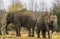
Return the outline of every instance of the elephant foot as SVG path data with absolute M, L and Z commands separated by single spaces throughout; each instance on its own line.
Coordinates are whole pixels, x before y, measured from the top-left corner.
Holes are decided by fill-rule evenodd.
M 48 39 L 52 39 L 52 37 L 48 37 Z
M 51 39 L 53 38 L 49 38 L 47 39 Z
M 28 35 L 28 37 L 31 37 L 31 35 Z
M 34 35 L 30 35 L 29 33 L 28 37 L 34 37 Z
M 10 33 L 5 33 L 8 35 Z
M 17 35 L 15 36 L 20 37 L 22 35 Z
M 46 38 L 46 36 L 43 36 L 43 38 Z
M 40 38 L 39 34 L 37 37 L 38 38 Z
M 34 37 L 34 35 L 28 35 L 28 37 Z
M 34 37 L 34 35 L 31 35 L 31 37 Z
M 37 38 L 40 38 L 40 34 L 39 35 L 38 33 Z
M 32 35 L 28 35 L 28 37 L 34 37 Z
M 48 38 L 50 38 L 49 35 Z
M 31 35 L 31 37 L 34 37 L 34 35 Z
M 41 37 L 36 37 L 39 38 Z
M 1 32 L 0 35 L 2 35 Z

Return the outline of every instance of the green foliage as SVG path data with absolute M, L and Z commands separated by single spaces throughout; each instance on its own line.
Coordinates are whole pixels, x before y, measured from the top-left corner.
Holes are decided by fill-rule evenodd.
M 14 30 L 15 29 L 15 25 L 12 23 L 8 25 L 8 30 Z
M 60 32 L 60 25 L 58 24 L 57 28 L 57 32 Z
M 21 3 L 16 3 L 12 4 L 10 7 L 9 5 L 8 12 L 13 12 L 18 10 L 24 7 L 23 6 Z
M 57 28 L 58 30 L 56 31 L 60 31 L 60 8 L 58 7 L 57 9 L 56 6 L 53 10 L 53 14 L 55 14 L 56 15 L 58 20 L 58 24 Z
M 16 28 L 15 27 L 15 26 L 12 22 L 11 25 L 12 29 Z

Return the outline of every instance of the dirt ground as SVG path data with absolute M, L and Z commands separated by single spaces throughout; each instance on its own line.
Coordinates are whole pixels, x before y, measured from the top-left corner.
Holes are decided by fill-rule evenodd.
M 27 31 L 23 32 L 21 32 L 21 37 L 16 37 L 15 31 L 9 31 L 9 35 L 4 34 L 6 35 L 0 35 L 0 39 L 49 39 L 47 38 L 42 38 L 42 35 L 40 34 L 41 35 L 40 38 L 37 38 L 36 32 L 34 37 L 28 37 L 28 32 Z M 54 32 L 52 36 L 52 39 L 60 39 L 60 33 L 58 33 Z M 48 37 L 48 35 L 45 36 Z M 47 34 L 47 33 L 46 32 L 46 34 Z

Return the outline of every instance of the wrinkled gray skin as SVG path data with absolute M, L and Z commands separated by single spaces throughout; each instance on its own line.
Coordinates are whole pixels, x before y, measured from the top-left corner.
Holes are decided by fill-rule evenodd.
M 34 28 L 36 23 L 36 19 L 35 15 L 31 12 L 22 12 L 18 11 L 18 12 L 9 13 L 7 16 L 6 21 L 7 19 L 6 31 L 7 35 L 8 34 L 7 30 L 7 26 L 11 23 L 13 23 L 15 25 L 16 35 L 17 36 L 21 36 L 20 32 L 21 28 L 22 27 L 23 27 L 27 28 L 29 32 L 28 35 L 28 36 L 32 36 L 32 38 L 34 35 Z M 31 28 L 32 30 L 32 35 L 31 34 Z
M 37 36 L 39 39 L 40 35 L 40 31 L 42 31 L 43 36 L 45 39 L 46 28 L 45 24 L 45 20 L 44 19 L 40 19 L 38 23 L 37 24 Z
M 50 21 L 49 23 L 47 19 L 50 17 L 48 16 L 47 18 L 44 18 L 46 15 L 44 16 L 45 15 L 41 16 L 41 18 L 39 19 L 39 21 L 37 22 L 37 36 L 39 38 L 40 37 L 40 31 L 42 31 L 43 38 L 46 38 L 46 30 L 48 32 L 48 38 L 50 38 L 50 30 L 52 30 L 52 33 L 51 34 L 53 33 L 53 31 L 55 31 L 57 27 L 54 26 L 53 24 L 54 24 L 54 21 Z M 48 15 L 48 14 L 47 14 Z M 55 28 L 54 27 L 55 27 Z

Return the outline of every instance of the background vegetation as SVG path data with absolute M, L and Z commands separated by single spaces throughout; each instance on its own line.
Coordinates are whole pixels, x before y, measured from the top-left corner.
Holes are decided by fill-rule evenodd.
M 41 5 L 38 5 L 43 7 L 40 7 L 41 9 L 39 10 L 39 13 L 37 11 L 38 6 L 37 6 L 37 1 L 35 5 L 35 13 L 37 13 L 38 15 L 41 15 L 41 13 L 44 13 L 44 8 L 46 11 L 45 13 L 50 13 L 52 11 L 53 14 L 55 14 L 57 16 L 57 19 L 58 19 L 58 23 L 57 23 L 58 26 L 57 26 L 58 31 L 60 31 L 60 0 L 55 0 L 55 2 L 53 1 L 53 6 L 50 12 L 48 12 L 47 8 L 44 5 L 47 5 L 43 2 L 41 3 Z M 1 22 L 3 24 L 6 23 L 6 16 L 8 14 L 8 12 L 15 12 L 15 11 L 19 11 L 20 10 L 20 11 L 28 11 L 26 6 L 27 6 L 22 4 L 23 4 L 18 2 L 17 3 L 14 3 L 13 4 L 9 6 L 8 10 L 3 12 L 4 12 L 1 19 Z M 33 1 L 30 2 L 30 8 L 29 9 L 30 9 L 30 11 L 33 11 L 33 9 L 34 8 L 33 5 L 34 5 L 34 2 Z M 14 25 L 12 23 L 9 26 L 11 26 L 9 28 L 12 27 L 12 29 L 14 29 Z M 1 12 L 0 12 L 0 16 L 1 16 Z M 25 8 L 23 8 L 24 6 Z M 1 10 L 0 11 L 1 11 Z M 39 13 L 40 13 L 40 14 Z
M 60 30 L 60 0 L 55 0 L 55 2 L 53 4 L 53 11 L 52 9 L 53 13 L 54 14 L 57 16 L 58 21 L 57 26 L 58 24 L 57 28 L 59 32 Z

